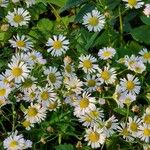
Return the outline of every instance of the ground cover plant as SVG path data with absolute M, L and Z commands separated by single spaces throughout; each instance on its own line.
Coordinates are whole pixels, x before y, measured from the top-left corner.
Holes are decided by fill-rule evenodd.
M 150 53 L 149 49 L 150 41 L 150 0 L 0 0 L 0 150 L 20 150 L 24 149 L 41 150 L 90 150 L 94 149 L 103 150 L 150 150 L 150 144 Z

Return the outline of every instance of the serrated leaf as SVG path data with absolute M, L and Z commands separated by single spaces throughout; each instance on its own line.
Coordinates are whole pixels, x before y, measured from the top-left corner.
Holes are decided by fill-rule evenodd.
M 144 26 L 141 26 L 132 30 L 131 33 L 132 37 L 137 41 L 142 42 L 140 43 L 144 43 L 148 45 L 150 44 L 150 37 L 149 39 L 150 35 L 150 26 L 146 25 L 142 25 Z

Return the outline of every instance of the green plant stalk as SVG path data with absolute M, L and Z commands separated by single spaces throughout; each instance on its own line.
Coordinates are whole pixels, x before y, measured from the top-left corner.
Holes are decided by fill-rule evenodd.
M 121 42 L 122 44 L 123 40 L 123 24 L 121 11 L 119 6 L 119 16 L 120 28 L 120 32 L 121 36 L 120 34 Z

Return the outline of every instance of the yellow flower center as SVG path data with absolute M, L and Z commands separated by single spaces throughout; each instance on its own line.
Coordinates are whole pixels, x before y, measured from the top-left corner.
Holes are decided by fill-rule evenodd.
M 16 67 L 12 69 L 12 75 L 16 77 L 17 77 L 21 76 L 23 72 L 21 68 L 17 67 Z
M 37 57 L 35 55 L 31 55 L 30 57 L 32 60 L 36 60 Z
M 82 98 L 79 103 L 81 109 L 82 108 L 87 108 L 89 105 L 89 100 L 86 98 Z
M 106 126 L 107 129 L 110 129 L 112 125 L 112 121 L 107 121 L 105 126 Z
M 150 129 L 149 128 L 145 128 L 143 132 L 144 136 L 149 136 L 150 138 Z
M 100 138 L 100 134 L 96 132 L 91 132 L 89 135 L 89 140 L 92 142 L 97 142 Z
M 150 53 L 148 52 L 144 54 L 143 57 L 144 59 L 149 60 L 150 58 Z
M 4 96 L 6 93 L 6 89 L 2 88 L 0 88 L 0 96 Z
M 126 105 L 130 106 L 131 102 L 131 99 L 130 98 L 126 98 L 124 102 Z
M 9 145 L 10 149 L 13 149 L 17 147 L 18 146 L 18 142 L 16 140 L 12 140 Z
M 137 0 L 128 0 L 129 5 L 134 6 L 137 4 Z
M 32 107 L 29 108 L 27 113 L 29 117 L 35 117 L 36 116 L 38 112 L 36 108 Z
M 138 131 L 138 128 L 137 123 L 133 122 L 130 124 L 130 130 L 136 132 Z
M 121 133 L 123 136 L 128 136 L 129 134 L 129 132 L 127 128 L 124 128 Z
M 144 119 L 144 123 L 149 124 L 150 124 L 150 115 L 147 114 L 145 115 L 143 121 Z
M 92 118 L 90 117 L 86 117 L 85 120 L 87 122 L 92 122 Z
M 25 120 L 22 124 L 25 128 L 29 127 L 31 124 L 29 121 Z
M 49 95 L 48 91 L 43 91 L 41 94 L 41 99 L 45 101 L 49 99 Z
M 98 117 L 99 113 L 98 111 L 92 111 L 88 114 L 93 118 L 94 118 Z
M 25 42 L 21 40 L 20 40 L 16 42 L 17 47 L 25 47 Z
M 110 75 L 109 71 L 105 71 L 107 70 L 103 71 L 102 70 L 101 77 L 105 80 L 109 80 L 110 79 Z
M 133 81 L 127 81 L 126 86 L 127 90 L 129 90 L 129 91 L 134 89 L 135 87 L 135 85 Z
M 87 83 L 89 87 L 94 87 L 96 85 L 96 81 L 94 80 L 88 80 Z
M 69 73 L 71 73 L 72 69 L 70 65 L 66 65 L 65 70 Z
M 107 51 L 104 51 L 103 54 L 104 57 L 110 57 L 111 56 L 111 52 Z
M 54 41 L 53 45 L 54 49 L 58 49 L 62 48 L 62 42 L 58 40 L 59 41 Z
M 24 20 L 23 16 L 19 15 L 15 15 L 13 19 L 15 21 L 13 22 L 19 23 L 23 21 Z
M 30 98 L 33 99 L 35 98 L 36 94 L 33 92 L 32 91 L 29 95 Z
M 88 69 L 92 68 L 93 65 L 91 61 L 89 60 L 84 60 L 83 63 L 83 68 L 84 66 L 87 70 Z
M 48 107 L 50 109 L 55 109 L 58 105 L 58 103 L 56 102 L 51 102 Z
M 97 26 L 99 22 L 98 18 L 96 17 L 91 17 L 89 20 L 89 24 L 92 26 Z
M 50 81 L 52 82 L 50 83 L 55 83 L 56 81 L 56 77 L 54 73 L 50 73 L 48 76 Z

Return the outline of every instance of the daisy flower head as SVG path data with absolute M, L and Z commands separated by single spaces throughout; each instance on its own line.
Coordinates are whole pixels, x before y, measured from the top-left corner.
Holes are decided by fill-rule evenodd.
M 59 109 L 60 105 L 61 107 L 61 103 L 60 99 L 56 98 L 55 100 L 51 100 L 49 103 L 48 108 L 49 111 L 57 111 L 55 110 Z
M 26 63 L 30 66 L 33 66 L 35 64 L 45 65 L 46 63 L 46 59 L 44 59 L 41 53 L 34 50 L 31 51 L 33 52 L 28 52 L 25 58 Z
M 137 73 L 141 73 L 139 74 L 144 73 L 142 72 L 146 70 L 146 67 L 143 62 L 144 61 L 140 61 L 136 63 L 132 66 L 131 70 L 132 70 Z
M 145 112 L 142 118 L 143 123 L 149 125 L 150 127 L 150 114 L 146 113 Z
M 32 126 L 33 128 L 34 126 L 34 124 L 29 121 L 26 120 L 22 122 L 22 126 L 27 130 L 30 130 Z
M 103 133 L 107 136 L 105 137 L 110 137 L 111 135 L 115 133 L 114 129 L 115 130 L 117 130 L 118 126 L 118 122 L 117 124 L 118 120 L 114 117 L 116 116 L 113 116 L 109 118 L 105 123 L 103 129 Z
M 44 69 L 44 73 L 47 77 L 47 80 L 51 87 L 56 89 L 60 88 L 60 87 L 62 83 L 62 76 L 56 67 L 51 67 L 51 65 L 48 69 Z
M 13 48 L 17 48 L 24 51 L 25 52 L 26 52 L 32 49 L 33 48 L 33 44 L 28 37 L 27 39 L 25 35 L 19 36 L 18 34 L 15 38 L 15 36 L 13 37 L 14 39 L 9 40 L 10 43 Z
M 84 92 L 81 97 L 78 97 L 80 98 L 76 101 L 74 103 L 75 108 L 74 109 L 74 115 L 78 117 L 78 116 L 83 115 L 91 111 L 92 110 L 93 110 L 97 107 L 95 105 L 96 101 L 94 97 L 91 97 L 91 94 L 87 92 Z
M 99 50 L 98 55 L 100 58 L 100 59 L 105 60 L 112 59 L 110 58 L 114 57 L 115 53 L 116 55 L 116 50 L 114 48 L 110 47 L 104 47 L 104 48 Z
M 101 81 L 95 76 L 97 75 L 93 75 L 87 74 L 86 78 L 84 78 L 86 82 L 83 83 L 87 86 L 86 87 L 85 89 L 89 92 L 91 92 L 96 91 L 97 87 L 100 87 L 101 83 Z
M 18 61 L 16 62 L 12 62 L 8 64 L 8 66 L 10 69 L 9 68 L 8 73 L 10 76 L 8 78 L 9 82 L 10 81 L 14 79 L 16 84 L 17 83 L 20 83 L 26 79 L 24 78 L 27 78 L 29 74 L 30 71 L 28 65 L 23 62 Z
M 130 94 L 134 95 L 138 95 L 140 91 L 141 88 L 140 83 L 138 78 L 133 76 L 134 75 L 128 74 L 127 75 L 127 80 L 126 78 L 122 78 L 120 82 L 121 89 L 122 93 Z
M 2 82 L 0 82 L 0 99 L 3 98 L 7 98 L 11 91 L 11 87 L 10 89 L 9 85 L 5 84 Z
M 9 137 L 7 137 L 3 142 L 4 148 L 8 150 L 20 150 L 27 149 L 32 147 L 32 142 L 29 140 L 25 140 L 22 134 L 17 135 L 18 133 L 18 131 L 13 132 Z
M 85 55 L 81 55 L 79 58 L 80 61 L 79 64 L 78 68 L 82 68 L 85 73 L 91 73 L 96 72 L 96 69 L 98 69 L 98 65 L 94 63 L 98 63 L 97 62 L 96 58 L 89 54 L 90 55 L 83 56 Z
M 27 7 L 28 8 L 35 4 L 37 2 L 34 0 L 25 0 Z
M 111 84 L 113 84 L 115 82 L 116 78 L 116 72 L 115 68 L 110 68 L 109 64 L 107 67 L 106 65 L 102 71 L 102 69 L 98 69 L 97 77 L 99 78 L 102 83 Z
M 46 118 L 47 109 L 39 104 L 32 104 L 31 102 L 31 104 L 28 108 L 24 113 L 25 115 L 25 119 L 31 123 L 39 123 Z
M 70 93 L 74 93 L 78 94 L 82 93 L 80 92 L 83 91 L 82 86 L 83 86 L 83 82 L 81 81 L 79 81 L 81 80 L 77 78 L 79 77 L 72 75 L 74 76 L 66 77 L 64 80 L 64 82 L 67 89 Z
M 144 4 L 145 3 L 141 0 L 124 0 L 122 1 L 126 2 L 126 8 L 131 8 L 131 9 L 135 8 L 136 9 L 141 8 Z
M 126 123 L 123 122 L 121 123 L 120 124 L 117 128 L 117 130 L 119 133 L 119 134 L 123 136 L 123 140 L 124 139 L 127 141 L 132 142 L 134 139 L 131 134 L 126 124 Z
M 51 88 L 47 85 L 43 88 L 39 87 L 40 92 L 39 90 L 38 102 L 41 103 L 43 107 L 47 107 L 49 105 L 50 101 L 55 99 L 56 97 L 56 93 L 54 93 L 52 88 Z
M 139 128 L 140 132 L 139 130 L 139 138 L 143 141 L 147 143 L 150 143 L 150 126 L 146 124 L 142 124 Z
M 150 51 L 149 51 L 145 48 L 144 48 L 138 53 L 141 55 L 142 59 L 146 64 L 146 62 L 150 63 Z
M 150 4 L 146 4 L 143 12 L 148 18 L 150 15 Z
M 88 145 L 90 145 L 94 150 L 94 148 L 98 148 L 105 143 L 106 136 L 104 135 L 106 134 L 103 134 L 101 129 L 94 127 L 92 128 L 86 129 L 85 140 L 86 141 L 88 141 Z
M 51 55 L 55 57 L 56 55 L 56 57 L 61 56 L 61 55 L 66 53 L 66 52 L 69 48 L 69 40 L 65 38 L 67 37 L 65 36 L 64 36 L 60 34 L 61 35 L 56 36 L 58 35 L 54 35 L 53 38 L 49 38 L 47 44 L 46 42 L 46 46 L 51 47 L 49 48 L 48 48 L 47 52 L 51 52 Z
M 9 2 L 8 0 L 1 0 L 0 3 L 0 7 L 7 7 L 7 6 Z
M 139 126 L 140 126 L 142 121 L 141 120 L 138 116 L 134 116 L 134 118 L 129 117 L 128 120 L 129 120 L 128 123 L 128 128 L 132 135 L 132 136 L 136 138 L 137 136 L 138 138 L 138 132 L 139 134 L 138 130 L 139 132 Z
M 13 12 L 11 12 L 9 11 L 7 16 L 6 17 L 10 25 L 16 27 L 23 26 L 26 25 L 24 26 L 28 25 L 29 22 L 31 17 L 28 11 L 23 8 L 18 8 L 17 10 L 15 7 Z
M 90 12 L 84 15 L 83 18 L 83 22 L 82 24 L 86 26 L 84 27 L 87 27 L 89 31 L 99 32 L 104 28 L 105 22 L 105 16 L 100 13 L 97 9 L 93 10 L 91 11 L 93 12 Z

